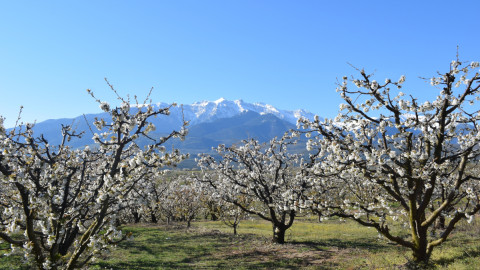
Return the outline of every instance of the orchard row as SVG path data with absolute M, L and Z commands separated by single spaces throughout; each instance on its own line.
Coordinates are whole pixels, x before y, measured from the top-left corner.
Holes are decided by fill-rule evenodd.
M 229 146 L 219 145 L 214 156 L 203 154 L 196 158 L 199 170 L 192 172 L 165 171 L 188 157 L 177 150 L 167 152 L 163 144 L 173 138 L 184 139 L 187 134 L 187 120 L 180 129 L 158 139 L 152 134 L 156 127 L 148 120 L 159 115 L 169 115 L 171 107 L 155 109 L 147 99 L 143 102 L 118 97 L 120 105 L 115 107 L 98 99 L 88 90 L 104 112 L 108 113 L 110 119 L 96 119 L 93 125 L 98 131 L 94 135 L 95 146 L 74 150 L 67 143 L 85 134 L 62 125 L 62 144 L 50 145 L 46 139 L 33 133 L 33 125 L 20 125 L 7 133 L 0 117 L 0 238 L 11 245 L 12 252 L 20 249 L 27 261 L 41 269 L 72 269 L 85 267 L 109 247 L 127 238 L 118 228 L 123 222 L 146 220 L 155 222 L 160 218 L 190 222 L 196 216 L 203 214 L 221 218 L 236 230 L 239 221 L 249 214 L 271 222 L 274 242 L 285 243 L 285 233 L 300 214 L 312 213 L 322 218 L 337 217 L 352 219 L 362 225 L 374 228 L 387 239 L 411 250 L 414 263 L 427 264 L 434 249 L 445 242 L 460 220 L 471 221 L 480 209 L 479 194 L 480 116 L 477 103 L 480 98 L 479 62 L 463 63 L 457 60 L 451 62 L 448 70 L 428 80 L 438 94 L 435 99 L 422 102 L 412 96 L 406 97 L 401 91 L 406 78 L 402 76 L 397 82 L 387 78 L 382 83 L 360 69 L 358 77 L 343 77 L 337 89 L 344 101 L 336 119 L 299 119 L 297 129 L 263 144 L 253 139 Z M 288 150 L 295 144 L 305 144 L 305 153 L 295 154 Z M 139 138 L 151 142 L 143 149 L 136 143 Z

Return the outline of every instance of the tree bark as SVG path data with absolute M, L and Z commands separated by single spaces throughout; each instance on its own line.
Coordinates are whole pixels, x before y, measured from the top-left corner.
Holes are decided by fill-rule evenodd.
M 420 264 L 428 264 L 430 257 L 431 254 L 428 252 L 427 247 L 428 246 L 427 229 L 425 228 L 419 228 L 418 233 L 418 241 L 416 241 L 415 246 L 412 250 L 413 250 L 413 259 L 415 263 Z
M 151 222 L 154 223 L 158 223 L 158 222 L 157 218 L 153 212 L 151 212 Z
M 428 253 L 426 247 L 425 249 L 421 248 L 417 249 L 414 249 L 413 252 L 413 259 L 416 264 L 421 265 L 426 265 L 429 263 L 430 255 L 432 255 Z
M 137 211 L 132 211 L 132 214 L 134 219 L 134 223 L 139 223 L 141 218 L 141 217 Z
M 273 242 L 279 244 L 284 244 L 285 242 L 285 234 L 286 230 L 285 228 L 274 225 L 273 228 Z

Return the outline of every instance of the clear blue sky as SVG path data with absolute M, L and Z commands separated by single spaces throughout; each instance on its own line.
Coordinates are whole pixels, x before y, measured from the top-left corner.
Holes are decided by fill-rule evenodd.
M 243 1 L 176 0 L 172 1 L 0 1 L 0 114 L 7 118 L 6 127 L 13 126 L 20 105 L 24 105 L 23 120 L 28 121 L 77 116 L 83 113 L 100 112 L 98 106 L 84 91 L 89 87 L 102 99 L 115 100 L 102 78 L 107 77 L 122 94 L 134 94 L 144 97 L 151 87 L 155 88 L 153 96 L 154 102 L 175 102 L 187 104 L 201 100 L 242 99 L 248 102 L 263 102 L 285 109 L 303 108 L 325 117 L 333 117 L 337 113 L 340 100 L 335 90 L 335 78 L 356 73 L 346 62 L 376 73 L 382 81 L 386 76 L 396 79 L 403 74 L 407 75 L 406 91 L 424 99 L 436 92 L 416 77 L 435 75 L 436 70 L 445 71 L 455 55 L 459 44 L 461 59 L 480 61 L 479 1 L 265 1 L 259 0 Z

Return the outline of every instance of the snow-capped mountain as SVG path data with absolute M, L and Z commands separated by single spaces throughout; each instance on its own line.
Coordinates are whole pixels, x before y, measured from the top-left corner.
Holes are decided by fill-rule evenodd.
M 204 101 L 198 102 L 188 105 L 183 105 L 173 109 L 171 114 L 177 117 L 181 116 L 182 110 L 183 108 L 183 115 L 186 121 L 190 121 L 190 125 L 192 125 L 211 122 L 218 119 L 233 117 L 246 112 L 254 112 L 263 115 L 271 114 L 294 125 L 299 117 L 303 117 L 309 119 L 313 119 L 314 115 L 311 113 L 302 109 L 294 110 L 294 111 L 278 109 L 271 105 L 262 103 L 248 103 L 241 100 L 236 100 L 232 101 L 221 98 L 214 101 Z M 168 106 L 166 103 L 160 103 L 156 105 L 163 107 Z
M 161 115 L 150 120 L 156 127 L 155 135 L 162 136 L 174 130 L 179 130 L 184 120 L 189 122 L 189 134 L 184 142 L 175 142 L 175 146 L 188 150 L 195 149 L 196 152 L 207 151 L 213 146 L 220 144 L 231 144 L 247 138 L 255 138 L 261 141 L 265 141 L 277 136 L 281 136 L 285 131 L 295 128 L 297 118 L 301 117 L 313 119 L 314 115 L 307 111 L 301 109 L 293 111 L 278 109 L 271 105 L 260 103 L 248 103 L 241 100 L 231 101 L 221 98 L 215 101 L 202 101 L 187 105 L 181 105 L 171 108 L 169 116 Z M 81 139 L 73 140 L 70 144 L 74 147 L 82 147 L 93 143 L 92 137 L 94 132 L 99 132 L 91 129 L 95 118 L 103 118 L 108 122 L 110 116 L 103 112 L 67 119 L 53 119 L 37 123 L 33 129 L 36 136 L 44 135 L 53 146 L 61 142 L 61 125 L 70 125 L 78 132 L 84 131 L 85 135 Z M 157 103 L 156 107 L 163 108 L 171 105 L 166 103 Z M 132 105 L 131 109 L 135 110 L 143 105 Z

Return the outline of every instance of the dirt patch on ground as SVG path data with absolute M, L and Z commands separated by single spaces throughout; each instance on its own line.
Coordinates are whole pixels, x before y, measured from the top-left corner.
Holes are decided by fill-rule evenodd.
M 210 236 L 218 236 L 223 238 L 223 241 L 229 241 L 232 243 L 212 256 L 218 259 L 228 260 L 231 259 L 254 262 L 290 261 L 294 260 L 296 265 L 305 266 L 309 266 L 322 265 L 322 266 L 335 264 L 339 257 L 347 257 L 351 250 L 347 249 L 335 249 L 323 250 L 304 244 L 296 243 L 278 244 L 272 243 L 269 239 L 255 235 L 242 235 L 234 236 L 230 234 L 226 234 L 216 230 L 209 231 L 200 229 L 197 233 Z
M 340 250 L 336 251 L 328 250 L 310 250 L 306 246 L 294 244 L 286 244 L 282 245 L 274 244 L 268 245 L 252 245 L 250 249 L 235 250 L 232 246 L 232 250 L 227 252 L 218 254 L 219 257 L 228 258 L 241 258 L 248 261 L 261 261 L 265 262 L 274 261 L 294 261 L 296 265 L 303 266 L 315 266 L 336 265 L 339 257 L 346 257 L 349 252 L 348 250 Z M 338 253 L 342 253 L 342 256 Z
M 157 228 L 164 231 L 180 232 L 182 237 L 195 239 L 201 247 L 203 240 L 210 245 L 201 256 L 192 256 L 188 259 L 192 268 L 202 269 L 215 267 L 225 269 L 241 268 L 252 269 L 368 269 L 408 269 L 404 266 L 392 265 L 385 268 L 365 256 L 367 247 L 351 245 L 349 246 L 344 243 L 331 243 L 309 242 L 292 242 L 281 245 L 273 243 L 270 237 L 244 233 L 234 236 L 232 233 L 198 226 L 187 228 L 184 224 L 174 223 L 168 225 L 162 224 L 139 224 L 134 226 L 138 227 Z

